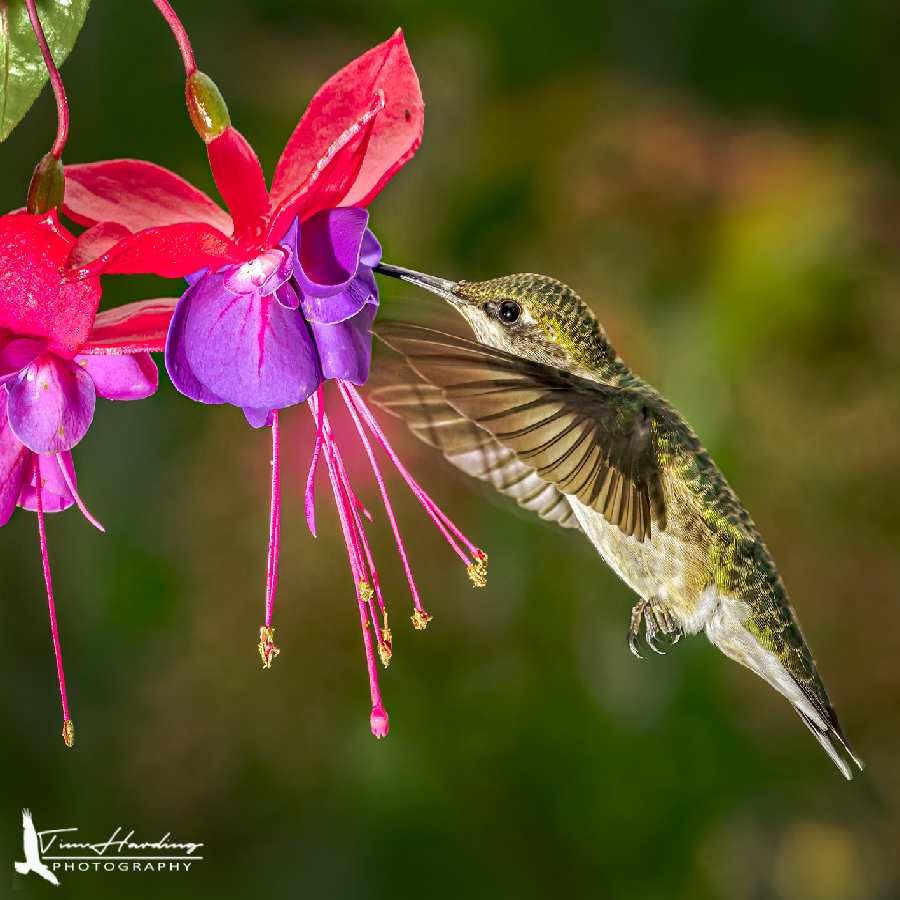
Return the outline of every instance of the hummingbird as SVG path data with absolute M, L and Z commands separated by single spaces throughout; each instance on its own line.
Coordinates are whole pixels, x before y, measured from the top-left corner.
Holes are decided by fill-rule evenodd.
M 656 653 L 687 635 L 703 633 L 722 653 L 756 673 L 785 697 L 844 776 L 852 779 L 851 763 L 863 769 L 841 727 L 774 561 L 751 517 L 688 423 L 654 388 L 630 370 L 616 352 L 590 307 L 567 284 L 540 274 L 516 274 L 478 282 L 454 281 L 383 263 L 375 270 L 441 296 L 470 326 L 474 341 L 418 325 L 387 323 L 376 326 L 375 335 L 401 356 L 402 373 L 371 393 L 373 403 L 404 420 L 416 436 L 437 449 L 460 470 L 490 484 L 542 518 L 583 532 L 603 559 L 637 596 L 627 628 L 627 646 L 638 657 L 640 637 Z

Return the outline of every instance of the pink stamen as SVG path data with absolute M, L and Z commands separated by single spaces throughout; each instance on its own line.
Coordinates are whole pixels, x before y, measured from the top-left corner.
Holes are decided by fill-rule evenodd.
M 32 28 L 38 43 L 44 63 L 48 72 L 53 91 L 57 109 L 57 132 L 55 140 L 50 152 L 58 161 L 61 157 L 67 141 L 69 126 L 69 110 L 64 85 L 59 71 L 54 62 L 36 7 L 36 0 L 24 0 Z
M 339 452 L 331 437 L 327 416 L 323 416 L 324 454 L 353 579 L 360 616 L 361 627 L 366 657 L 372 707 L 369 724 L 375 738 L 382 738 L 388 734 L 388 717 L 383 705 L 378 678 L 378 673 L 373 642 L 369 629 L 369 615 L 371 611 L 371 598 L 365 600 L 361 594 L 361 584 L 367 583 L 365 566 L 357 537 L 354 533 L 353 506 L 341 478 L 340 471 Z M 308 404 L 314 417 L 318 418 L 321 406 L 320 397 L 309 397 Z
M 258 646 L 263 668 L 270 668 L 273 660 L 281 652 L 274 642 L 274 628 L 272 624 L 275 598 L 277 590 L 280 547 L 281 494 L 280 485 L 280 436 L 279 413 L 276 409 L 272 415 L 272 468 L 269 543 L 267 561 L 266 593 L 265 602 L 265 623 L 260 629 L 260 641 Z
M 469 541 L 461 531 L 419 485 L 400 460 L 389 441 L 356 389 L 352 384 L 345 383 L 346 389 L 353 401 L 354 406 L 389 457 L 391 461 L 414 495 L 426 511 L 447 542 L 467 566 L 476 563 L 483 556 L 482 551 Z M 468 548 L 471 558 L 459 547 L 453 535 Z
M 316 390 L 316 412 L 315 416 L 316 426 L 316 432 L 314 448 L 307 479 L 305 494 L 305 511 L 308 528 L 314 537 L 316 536 L 315 511 L 315 477 L 320 457 L 324 439 L 324 412 L 323 391 L 321 385 Z
M 36 489 L 38 528 L 43 574 L 47 595 L 50 626 L 58 679 L 63 719 L 62 735 L 66 746 L 71 748 L 74 743 L 74 728 L 68 704 L 65 677 L 54 595 L 47 543 L 42 496 L 42 484 L 39 455 L 33 453 L 33 464 Z
M 190 41 L 185 28 L 169 2 L 165 0 L 153 0 L 154 4 L 162 15 L 176 40 L 182 57 L 186 76 L 189 77 L 195 72 L 197 68 Z
M 356 549 L 361 565 L 367 571 L 366 583 L 367 589 L 362 599 L 368 603 L 372 622 L 380 649 L 383 642 L 382 628 L 376 616 L 375 606 L 371 603 L 373 596 L 377 599 L 379 607 L 386 624 L 387 611 L 384 603 L 377 571 L 364 527 L 360 517 L 361 504 L 348 503 L 348 509 L 352 517 L 352 532 Z M 336 445 L 332 440 L 330 446 L 334 455 L 335 468 L 345 497 L 349 501 L 354 495 L 342 457 Z
M 88 522 L 101 532 L 105 533 L 105 528 L 93 515 L 88 509 L 84 503 L 78 491 L 74 480 L 69 473 L 62 454 L 57 454 L 56 459 L 60 469 L 67 488 L 72 495 L 77 507 Z
M 334 469 L 340 491 L 340 501 L 347 517 L 348 532 L 357 562 L 357 585 L 359 597 L 368 607 L 380 654 L 386 668 L 389 662 L 391 653 L 390 634 L 389 630 L 385 639 L 372 599 L 376 597 L 387 629 L 387 616 L 377 572 L 360 515 L 362 512 L 371 522 L 371 516 L 354 491 L 341 454 L 333 435 L 327 416 L 322 424 L 325 437 L 326 457 Z
M 419 610 L 423 609 L 407 553 L 381 471 L 370 442 L 367 437 L 354 402 L 349 393 L 347 385 L 342 381 L 337 382 L 345 403 L 353 421 L 360 439 L 364 447 L 378 487 L 389 523 L 392 530 L 397 548 L 409 587 L 415 608 Z

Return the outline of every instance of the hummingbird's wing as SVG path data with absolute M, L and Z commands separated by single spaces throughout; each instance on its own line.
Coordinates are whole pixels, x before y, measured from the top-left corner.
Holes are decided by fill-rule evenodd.
M 419 439 L 442 452 L 447 460 L 466 474 L 486 482 L 513 499 L 522 507 L 547 520 L 568 528 L 580 528 L 566 497 L 551 484 L 538 476 L 533 469 L 518 460 L 515 452 L 504 447 L 489 433 L 448 404 L 441 389 L 424 381 L 404 363 L 399 371 L 390 371 L 390 383 L 370 389 L 368 397 L 375 405 L 405 421 L 410 429 Z
M 598 383 L 449 334 L 414 325 L 384 324 L 375 331 L 384 342 L 405 357 L 410 367 L 427 383 L 440 390 L 441 396 L 452 409 L 491 435 L 499 445 L 515 454 L 516 459 L 564 494 L 575 497 L 640 542 L 650 537 L 652 522 L 660 529 L 665 528 L 665 509 L 652 433 L 652 411 L 647 408 L 644 396 L 633 390 Z

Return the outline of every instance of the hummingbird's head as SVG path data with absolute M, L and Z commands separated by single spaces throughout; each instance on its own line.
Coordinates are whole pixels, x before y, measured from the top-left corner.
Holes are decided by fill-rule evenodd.
M 515 274 L 478 282 L 455 282 L 386 264 L 380 264 L 375 271 L 412 283 L 443 297 L 465 318 L 479 342 L 510 353 L 571 371 L 577 369 L 594 370 L 615 360 L 615 352 L 607 340 L 605 332 L 591 310 L 570 287 L 552 278 L 536 274 Z

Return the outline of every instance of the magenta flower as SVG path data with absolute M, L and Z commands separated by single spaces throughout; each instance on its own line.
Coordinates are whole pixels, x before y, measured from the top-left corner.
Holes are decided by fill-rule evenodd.
M 70 747 L 74 733 L 67 699 L 43 515 L 77 505 L 91 524 L 103 530 L 79 497 L 71 450 L 85 436 L 93 418 L 97 396 L 113 400 L 136 400 L 155 393 L 159 374 L 148 352 L 161 349 L 174 301 L 146 301 L 96 315 L 101 295 L 99 278 L 72 277 L 69 261 L 80 252 L 79 242 L 59 224 L 55 211 L 44 215 L 14 213 L 0 217 L 0 382 L 0 526 L 7 524 L 16 506 L 37 512 L 41 552 L 63 712 L 63 736 Z
M 277 165 L 270 191 L 255 152 L 230 122 L 220 98 L 212 116 L 198 118 L 214 179 L 231 215 L 177 175 L 145 161 L 120 160 L 67 167 L 66 213 L 86 227 L 79 258 L 82 274 L 147 272 L 189 280 L 170 325 L 166 349 L 167 368 L 175 386 L 189 398 L 206 404 L 225 403 L 241 408 L 252 426 L 272 428 L 273 475 L 265 618 L 257 648 L 266 669 L 277 654 L 272 623 L 280 540 L 279 410 L 307 401 L 318 427 L 306 493 L 307 520 L 314 534 L 314 478 L 320 458 L 324 458 L 338 510 L 358 602 L 370 678 L 373 734 L 383 738 L 389 728 L 377 681 L 376 648 L 385 666 L 391 657 L 392 639 L 384 602 L 362 520 L 363 509 L 354 492 L 324 408 L 323 381 L 335 379 L 372 467 L 414 599 L 414 627 L 423 629 L 430 618 L 422 606 L 369 436 L 382 446 L 444 536 L 466 564 L 475 583 L 482 584 L 486 558 L 445 516 L 406 471 L 356 390 L 368 377 L 371 354 L 371 329 L 379 299 L 372 269 L 380 260 L 381 248 L 369 228 L 367 206 L 420 146 L 424 103 L 402 34 L 398 33 L 349 64 L 320 88 L 292 134 Z M 209 85 L 180 40 L 186 63 L 189 105 L 199 84 L 209 97 Z

